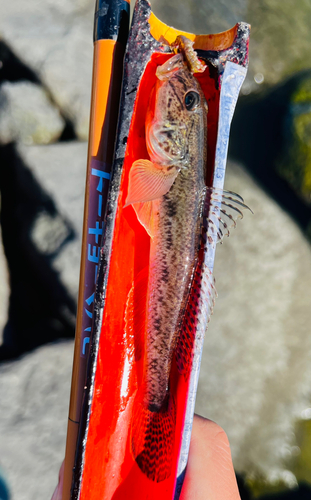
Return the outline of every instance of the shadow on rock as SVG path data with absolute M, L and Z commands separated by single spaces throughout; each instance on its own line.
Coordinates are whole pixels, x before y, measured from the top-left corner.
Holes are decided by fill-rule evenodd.
M 311 496 L 311 487 L 306 484 L 300 484 L 299 487 L 287 492 L 273 494 L 271 495 L 266 495 L 262 497 L 259 498 L 259 500 L 310 500 Z
M 293 489 L 277 493 L 269 494 L 261 496 L 260 497 L 256 496 L 257 500 L 310 500 L 311 496 L 311 486 L 303 483 L 302 482 L 299 486 Z M 243 476 L 237 475 L 237 481 L 239 489 L 241 500 L 253 500 L 254 498 L 244 480 Z
M 57 108 L 59 108 L 52 96 L 50 91 L 42 82 L 34 70 L 28 66 L 16 56 L 9 46 L 2 40 L 0 40 L 0 87 L 3 82 L 13 82 L 27 81 L 40 86 L 44 89 L 53 105 Z M 61 135 L 58 141 L 69 141 L 74 140 L 77 138 L 72 120 L 59 109 L 59 111 L 65 123 L 65 125 Z
M 14 82 L 22 80 L 26 80 L 36 84 L 40 84 L 40 80 L 34 71 L 26 65 L 16 56 L 5 42 L 0 40 L 0 59 L 1 63 L 0 72 L 0 83 L 3 81 L 7 81 Z
M 300 144 L 300 154 L 297 153 L 298 144 L 297 133 L 297 116 L 305 117 L 311 108 L 311 87 L 309 92 L 303 90 L 306 85 L 311 84 L 311 71 L 304 71 L 294 76 L 285 83 L 266 93 L 241 97 L 233 120 L 230 151 L 231 156 L 245 165 L 251 173 L 285 210 L 290 213 L 306 234 L 311 238 L 311 211 L 310 194 L 305 195 L 309 188 L 304 183 L 303 179 L 308 177 L 308 171 L 311 166 L 309 159 L 309 146 L 305 144 Z M 307 118 L 305 126 L 306 130 L 311 127 L 311 114 Z M 311 143 L 310 145 L 310 160 L 311 158 Z M 301 179 L 298 184 L 297 179 Z
M 252 500 L 251 494 L 246 484 L 243 476 L 238 474 L 236 474 L 236 478 L 240 495 L 241 499 L 242 500 Z
M 76 236 L 70 223 L 59 214 L 52 199 L 45 193 L 16 152 L 14 143 L 0 148 L 0 163 L 1 221 L 3 245 L 9 268 L 11 293 L 10 297 L 8 321 L 4 329 L 3 344 L 0 348 L 0 360 L 13 358 L 40 345 L 57 339 L 73 337 L 76 308 L 76 304 L 63 285 L 59 274 L 53 267 L 53 260 L 65 245 Z

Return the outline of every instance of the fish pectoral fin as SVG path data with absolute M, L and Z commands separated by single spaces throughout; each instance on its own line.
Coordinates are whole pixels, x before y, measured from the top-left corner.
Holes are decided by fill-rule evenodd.
M 139 221 L 146 230 L 150 237 L 153 238 L 155 233 L 156 225 L 156 219 L 159 207 L 159 200 L 156 200 L 143 203 L 135 203 L 132 205 L 136 213 L 137 217 Z
M 195 270 L 185 311 L 175 352 L 176 361 L 179 372 L 184 375 L 187 380 L 191 372 L 194 353 L 195 340 L 199 337 L 205 336 L 206 318 L 209 323 L 212 314 L 217 294 L 215 286 L 215 280 L 213 274 L 203 262 L 198 262 Z
M 251 209 L 245 204 L 243 198 L 234 192 L 208 187 L 206 191 L 204 206 L 203 211 L 204 241 L 205 245 L 216 243 L 222 243 L 224 236 L 230 236 L 230 229 L 236 227 L 237 220 L 243 218 L 243 210 L 248 210 L 253 213 Z
M 135 203 L 147 202 L 161 198 L 164 195 L 170 190 L 178 174 L 178 169 L 174 167 L 170 169 L 158 167 L 150 161 L 144 159 L 142 160 L 136 160 L 131 167 L 129 174 L 129 183 L 127 199 L 126 198 L 125 206 Z
M 152 411 L 146 407 L 143 401 L 139 401 L 139 396 L 136 400 L 134 408 L 131 432 L 131 438 L 132 452 L 136 462 L 143 473 L 152 481 L 159 483 L 170 477 L 172 472 L 173 454 L 175 439 L 176 415 L 176 407 L 172 396 L 169 392 L 159 411 Z

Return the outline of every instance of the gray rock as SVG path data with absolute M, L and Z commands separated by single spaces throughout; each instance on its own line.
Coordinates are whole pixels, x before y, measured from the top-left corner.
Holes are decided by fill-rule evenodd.
M 92 72 L 92 40 L 94 5 L 93 0 L 81 0 L 77 2 L 71 2 L 67 0 L 55 2 L 50 0 L 43 2 L 32 0 L 25 2 L 18 0 L 15 2 L 2 2 L 0 8 L 0 35 L 12 48 L 21 59 L 37 72 L 41 79 L 48 87 L 57 103 L 68 117 L 74 122 L 78 136 L 85 140 L 88 134 L 88 129 L 90 98 L 90 88 Z
M 250 49 L 250 77 L 258 75 L 260 83 L 264 82 L 269 85 L 276 84 L 286 77 L 303 69 L 310 68 L 310 49 L 311 37 L 310 26 L 311 4 L 302 0 L 289 0 L 285 2 L 281 0 L 259 0 L 255 2 L 248 0 L 247 20 L 252 26 Z M 265 80 L 260 79 L 261 74 Z
M 311 41 L 310 19 L 311 11 L 311 4 L 302 0 L 290 0 L 285 2 L 281 0 L 256 0 L 241 0 L 234 2 L 227 0 L 218 1 L 214 0 L 207 2 L 205 0 L 170 2 L 163 0 L 152 0 L 152 9 L 160 19 L 170 25 L 189 32 L 198 33 L 217 33 L 229 29 L 238 21 L 248 22 L 252 27 L 250 41 L 250 64 L 248 76 L 242 90 L 243 93 L 247 94 L 253 91 L 260 91 L 266 86 L 262 83 L 270 85 L 275 84 L 297 71 L 311 67 L 309 54 Z
M 39 213 L 32 229 L 32 236 L 33 240 L 41 251 L 51 252 L 51 246 L 59 249 L 52 261 L 52 265 L 60 274 L 62 282 L 70 292 L 74 298 L 77 298 L 79 279 L 80 260 L 84 199 L 87 153 L 87 143 L 70 142 L 56 144 L 48 146 L 25 146 L 19 145 L 19 152 L 43 188 L 51 195 L 55 202 L 60 216 L 52 218 L 47 214 Z M 61 246 L 61 242 L 66 238 L 68 230 L 62 221 L 63 216 L 72 224 L 76 234 L 75 239 Z
M 311 319 L 310 297 L 309 292 L 311 285 L 311 249 L 300 230 L 287 214 L 257 186 L 243 169 L 235 164 L 229 163 L 226 181 L 227 188 L 241 194 L 254 212 L 253 216 L 247 213 L 231 236 L 217 250 L 215 267 L 216 285 L 218 293 L 213 317 L 206 335 L 196 409 L 201 414 L 218 422 L 227 432 L 232 448 L 234 463 L 237 470 L 248 474 L 259 473 L 271 480 L 281 477 L 292 485 L 295 479 L 290 472 L 283 475 L 292 453 L 297 453 L 294 431 L 295 420 L 310 405 L 311 351 L 310 325 Z
M 194 2 L 189 2 L 189 0 L 182 0 L 177 3 L 173 2 L 168 2 L 164 0 L 151 0 L 152 9 L 156 16 L 168 25 L 172 25 L 177 29 L 195 33 L 217 33 L 229 29 L 240 21 L 246 21 L 248 5 L 248 0 L 239 0 L 233 3 L 226 0 L 212 0 L 208 2 L 201 0 L 197 0 Z
M 283 149 L 279 148 L 278 155 L 276 162 L 276 168 L 278 172 L 291 186 L 296 193 L 297 191 L 305 203 L 311 205 L 311 166 L 309 161 L 311 150 L 311 139 L 309 130 L 311 126 L 311 74 L 310 73 L 302 75 L 300 81 L 296 83 L 296 87 L 288 99 L 287 112 L 284 119 L 283 130 L 284 137 L 283 142 Z
M 64 121 L 60 115 L 59 110 L 51 103 L 42 87 L 28 82 L 16 82 L 14 83 L 6 82 L 1 86 L 0 93 L 0 143 L 5 144 L 14 140 L 18 140 L 26 144 L 47 144 L 56 141 L 60 136 L 64 128 Z
M 0 444 L 1 465 L 10 488 L 12 496 L 11 500 L 27 500 L 44 499 L 49 500 L 57 483 L 58 471 L 64 455 L 72 363 L 73 342 L 63 342 L 53 345 L 45 346 L 15 362 L 0 365 L 0 433 L 1 437 Z
M 0 9 L 0 36 L 4 38 L 20 58 L 36 71 L 51 92 L 55 100 L 65 114 L 73 121 L 78 137 L 85 140 L 88 134 L 92 65 L 92 40 L 94 0 L 81 0 L 77 3 L 66 0 L 56 3 L 49 0 L 45 2 L 15 0 L 17 2 L 2 2 Z M 233 3 L 228 0 L 206 2 L 202 0 L 194 2 L 183 0 L 174 4 L 160 0 L 153 0 L 152 7 L 157 16 L 168 24 L 189 31 L 207 33 L 219 32 L 227 29 L 242 20 L 252 24 L 250 51 L 250 67 L 248 76 L 243 88 L 244 93 L 262 90 L 264 82 L 269 85 L 277 83 L 295 71 L 310 67 L 309 49 L 311 41 L 311 32 L 308 25 L 311 6 L 302 0 L 285 2 L 278 0 L 274 2 L 242 0 Z

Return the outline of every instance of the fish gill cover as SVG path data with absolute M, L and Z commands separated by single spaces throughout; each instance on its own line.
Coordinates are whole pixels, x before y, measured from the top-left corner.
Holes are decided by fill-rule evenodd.
M 125 59 L 124 77 L 114 163 L 105 221 L 105 231 L 100 258 L 89 366 L 72 495 L 76 499 L 137 499 L 174 498 L 178 473 L 182 472 L 190 434 L 196 386 L 192 374 L 198 372 L 196 342 L 201 345 L 216 295 L 212 267 L 216 243 L 222 240 L 246 206 L 240 196 L 220 190 L 224 174 L 218 163 L 225 164 L 229 129 L 236 98 L 243 78 L 236 82 L 233 102 L 221 104 L 223 76 L 228 62 L 239 68 L 247 67 L 249 26 L 241 23 L 225 34 L 202 36 L 184 34 L 166 26 L 154 17 L 147 1 L 137 1 Z M 227 79 L 229 83 L 236 76 L 232 71 Z

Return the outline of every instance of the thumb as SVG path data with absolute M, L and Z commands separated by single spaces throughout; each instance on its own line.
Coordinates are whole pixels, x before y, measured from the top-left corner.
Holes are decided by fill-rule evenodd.
M 188 463 L 184 483 L 181 494 L 180 500 L 240 500 L 239 493 L 232 461 L 230 448 L 228 439 L 224 430 L 215 423 L 202 417 L 194 416 Z
M 61 500 L 62 498 L 63 483 L 64 469 L 64 460 L 59 471 L 58 485 L 57 486 L 55 490 L 51 499 L 52 500 Z

